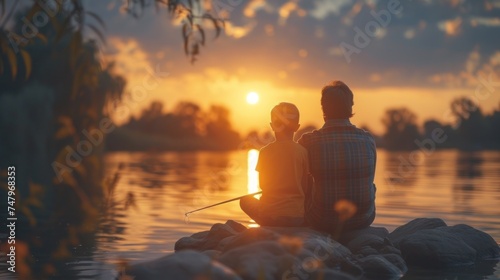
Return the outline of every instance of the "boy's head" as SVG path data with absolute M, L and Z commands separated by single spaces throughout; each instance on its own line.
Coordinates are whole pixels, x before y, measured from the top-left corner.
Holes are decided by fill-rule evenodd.
M 271 111 L 271 126 L 274 132 L 294 132 L 298 130 L 299 126 L 299 111 L 297 107 L 292 103 L 282 102 L 274 107 Z

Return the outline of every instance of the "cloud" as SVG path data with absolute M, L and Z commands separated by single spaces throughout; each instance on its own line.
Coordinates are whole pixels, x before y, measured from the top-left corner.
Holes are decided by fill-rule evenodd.
M 461 32 L 462 18 L 460 17 L 456 17 L 455 19 L 447 20 L 442 21 L 438 23 L 438 27 L 441 31 L 445 32 L 446 35 L 451 36 L 456 36 Z
M 279 24 L 281 25 L 285 25 L 287 20 L 292 13 L 296 13 L 299 17 L 303 17 L 307 14 L 305 10 L 299 7 L 298 2 L 298 0 L 290 0 L 284 4 L 279 8 L 279 12 L 278 12 L 280 17 L 279 20 Z
M 150 59 L 149 55 L 140 45 L 136 39 L 126 39 L 118 37 L 109 37 L 107 40 L 107 45 L 104 51 L 105 57 L 107 59 L 115 61 L 115 69 L 118 73 L 127 77 L 127 78 L 139 75 L 144 75 L 153 69 L 150 63 Z
M 480 83 L 480 79 L 488 80 L 491 77 L 497 77 L 492 81 L 497 81 L 500 76 L 500 51 L 498 51 L 493 54 L 487 59 L 482 59 L 479 50 L 475 48 L 469 55 L 464 64 L 464 68 L 456 72 L 448 72 L 432 75 L 429 80 L 437 84 L 443 84 L 450 87 L 472 87 L 476 86 Z
M 481 57 L 481 56 L 478 50 L 476 49 L 470 53 L 468 58 L 465 64 L 465 69 L 467 73 L 472 73 L 476 70 L 479 65 Z
M 256 25 L 256 21 L 252 21 L 250 22 L 244 26 L 236 26 L 234 25 L 230 22 L 226 22 L 225 25 L 225 34 L 228 36 L 238 39 L 246 36 L 254 29 Z
M 348 5 L 352 3 L 352 1 L 350 0 L 339 0 L 335 1 L 327 0 L 317 0 L 313 2 L 315 6 L 313 10 L 310 11 L 310 15 L 315 18 L 319 20 L 323 20 L 324 19 L 331 14 L 338 16 L 340 13 L 341 9 Z
M 492 27 L 500 27 L 500 18 L 496 17 L 492 18 L 484 17 L 473 17 L 470 19 L 470 23 L 472 26 L 476 26 L 481 25 Z
M 256 16 L 256 12 L 260 10 L 264 10 L 268 13 L 272 13 L 274 10 L 272 6 L 265 0 L 251 0 L 245 7 L 243 11 L 244 16 L 248 17 L 249 18 L 253 18 Z

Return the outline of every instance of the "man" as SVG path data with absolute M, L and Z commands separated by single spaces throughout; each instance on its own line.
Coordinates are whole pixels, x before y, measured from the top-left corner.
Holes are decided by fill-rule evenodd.
M 325 124 L 321 129 L 303 135 L 299 142 L 308 150 L 310 173 L 313 179 L 306 194 L 305 221 L 313 228 L 339 235 L 344 230 L 358 229 L 369 226 L 375 218 L 375 191 L 374 178 L 376 162 L 376 150 L 374 138 L 367 132 L 352 125 L 349 120 L 352 116 L 353 94 L 347 85 L 340 81 L 333 81 L 322 89 L 321 102 Z

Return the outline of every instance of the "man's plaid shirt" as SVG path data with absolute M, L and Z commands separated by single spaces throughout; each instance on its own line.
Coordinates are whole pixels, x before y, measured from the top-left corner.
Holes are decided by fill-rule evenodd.
M 367 132 L 352 125 L 348 119 L 336 119 L 327 121 L 321 129 L 303 135 L 298 142 L 308 150 L 309 158 L 310 173 L 314 179 L 310 191 L 306 191 L 306 209 L 305 218 L 313 227 L 329 231 L 334 231 L 341 227 L 345 229 L 362 227 L 371 224 L 375 216 L 375 193 L 374 176 L 376 164 L 376 148 L 374 138 Z M 346 216 L 351 217 L 346 220 Z

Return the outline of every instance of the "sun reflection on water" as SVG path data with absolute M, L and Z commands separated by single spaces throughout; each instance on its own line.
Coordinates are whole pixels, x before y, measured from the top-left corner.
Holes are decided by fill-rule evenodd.
M 259 183 L 259 178 L 258 173 L 255 169 L 255 168 L 257 164 L 259 153 L 259 151 L 255 149 L 252 149 L 248 151 L 247 162 L 247 179 L 248 177 L 247 186 L 248 192 L 249 194 L 257 192 L 260 190 Z M 254 220 L 250 220 L 251 224 L 249 224 L 249 227 L 258 227 L 259 225 L 255 223 L 255 221 Z M 260 198 L 261 194 L 253 196 L 256 198 Z

